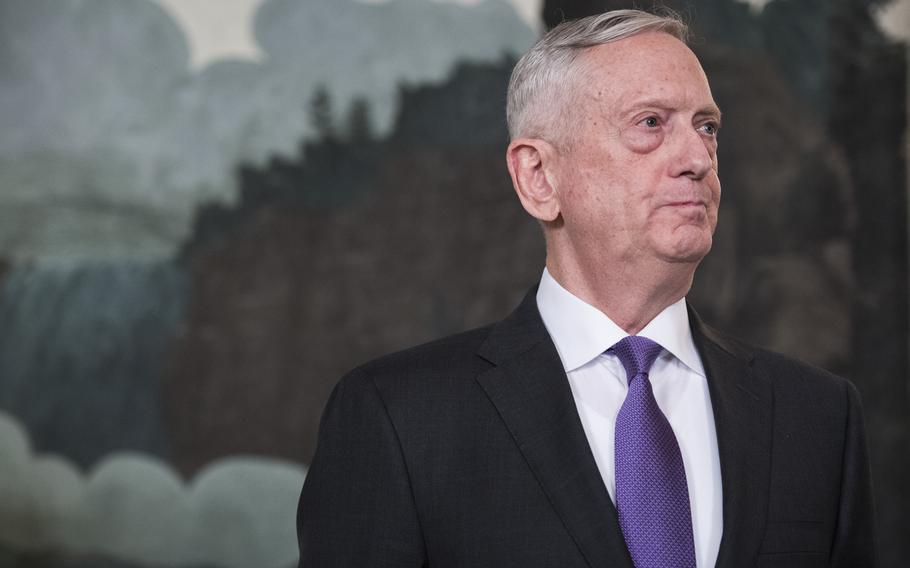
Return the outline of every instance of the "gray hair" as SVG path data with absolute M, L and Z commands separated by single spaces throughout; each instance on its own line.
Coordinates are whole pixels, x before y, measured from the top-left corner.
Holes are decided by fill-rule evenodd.
M 511 139 L 522 137 L 541 137 L 556 124 L 564 123 L 571 98 L 564 94 L 574 69 L 577 58 L 587 48 L 609 43 L 647 32 L 665 32 L 686 43 L 688 36 L 688 26 L 678 15 L 668 10 L 664 16 L 637 10 L 615 10 L 604 13 L 561 23 L 545 34 L 517 63 L 512 71 L 507 94 L 507 121 Z

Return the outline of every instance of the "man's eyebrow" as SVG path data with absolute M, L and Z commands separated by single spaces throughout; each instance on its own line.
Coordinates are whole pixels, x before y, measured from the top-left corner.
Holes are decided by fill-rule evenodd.
M 664 110 L 669 110 L 674 108 L 672 101 L 662 98 L 650 98 L 646 99 L 642 99 L 633 101 L 627 105 L 626 111 L 629 113 L 637 112 L 645 108 L 656 108 Z
M 673 101 L 663 98 L 649 98 L 635 101 L 629 104 L 624 114 L 633 114 L 645 108 L 655 108 L 665 110 L 673 110 L 678 107 Z M 719 107 L 715 103 L 704 107 L 696 111 L 695 115 L 701 117 L 710 117 L 715 119 L 719 122 L 721 121 L 722 113 Z
M 722 117 L 722 113 L 720 109 L 716 104 L 713 104 L 703 108 L 696 112 L 696 116 L 705 116 L 713 118 L 718 122 L 720 122 Z

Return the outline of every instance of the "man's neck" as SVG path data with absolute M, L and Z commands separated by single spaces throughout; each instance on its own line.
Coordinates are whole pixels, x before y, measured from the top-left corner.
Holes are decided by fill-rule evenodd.
M 665 263 L 658 261 L 652 266 L 640 266 L 632 268 L 628 264 L 620 263 L 597 270 L 582 270 L 577 263 L 558 262 L 551 256 L 547 257 L 547 268 L 553 278 L 569 292 L 601 311 L 628 334 L 635 335 L 666 308 L 685 296 L 690 289 L 697 264 Z

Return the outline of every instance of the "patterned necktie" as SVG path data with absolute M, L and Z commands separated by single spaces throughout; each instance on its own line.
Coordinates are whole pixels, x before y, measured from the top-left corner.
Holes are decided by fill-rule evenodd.
M 656 403 L 648 376 L 649 369 L 662 350 L 661 346 L 644 337 L 627 336 L 609 349 L 618 356 L 628 374 L 629 390 L 616 419 L 615 445 L 616 503 L 620 525 L 635 568 L 692 568 L 696 567 L 690 505 L 681 453 L 671 426 Z

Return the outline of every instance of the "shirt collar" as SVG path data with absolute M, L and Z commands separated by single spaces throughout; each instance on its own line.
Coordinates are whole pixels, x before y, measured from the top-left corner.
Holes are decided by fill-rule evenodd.
M 577 297 L 560 285 L 545 268 L 542 275 L 536 298 L 543 322 L 556 347 L 566 372 L 575 370 L 596 358 L 628 334 L 601 311 Z M 662 311 L 640 331 L 639 335 L 657 342 L 668 352 L 700 376 L 705 376 L 703 365 L 693 342 L 685 300 L 682 298 Z

